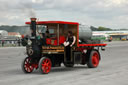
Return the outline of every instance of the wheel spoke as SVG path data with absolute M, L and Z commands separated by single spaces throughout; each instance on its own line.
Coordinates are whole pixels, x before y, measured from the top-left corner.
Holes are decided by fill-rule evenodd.
M 30 72 L 30 68 L 28 66 L 28 72 Z
M 51 68 L 51 64 L 50 60 L 46 58 L 46 59 L 43 60 L 41 66 L 42 64 L 42 69 L 43 73 L 48 73 L 49 72 Z
M 98 60 L 96 56 L 95 59 L 95 63 L 98 64 Z
M 44 72 L 46 72 L 46 66 L 44 66 L 43 69 Z
M 25 59 L 27 60 L 24 62 L 29 63 L 29 59 Z
M 33 69 L 31 65 L 30 70 L 30 72 L 32 72 L 32 68 Z
M 42 64 L 42 66 L 45 66 L 45 64 Z
M 47 64 L 49 61 L 47 58 L 46 60 Z
M 45 63 L 47 63 L 47 59 L 43 61 L 45 61 Z
M 28 73 L 28 66 L 26 69 Z
M 99 63 L 99 57 L 98 53 L 94 53 L 92 57 L 92 64 L 96 67 Z
M 33 65 L 32 67 L 30 60 L 31 62 L 31 58 L 26 58 L 24 62 L 24 70 L 28 73 L 32 72 L 33 70 Z

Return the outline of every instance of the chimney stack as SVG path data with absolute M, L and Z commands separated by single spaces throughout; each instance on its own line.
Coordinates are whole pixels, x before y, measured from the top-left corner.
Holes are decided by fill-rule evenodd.
M 31 23 L 30 27 L 31 25 L 30 29 L 31 27 L 31 33 L 32 37 L 36 37 L 36 18 L 30 18 L 31 22 Z

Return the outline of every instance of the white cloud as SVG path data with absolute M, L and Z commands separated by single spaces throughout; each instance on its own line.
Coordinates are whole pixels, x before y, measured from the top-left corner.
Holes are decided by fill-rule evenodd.
M 45 1 L 43 0 L 32 0 L 33 3 L 43 3 Z
M 84 22 L 89 25 L 100 26 L 104 26 L 112 28 L 127 28 L 128 26 L 128 24 L 125 22 L 128 22 L 127 16 L 128 12 L 128 0 L 21 0 L 10 0 L 12 1 L 6 0 L 0 0 L 0 24 L 4 23 L 10 25 L 15 24 L 19 25 L 24 24 L 25 19 L 26 20 L 29 20 L 30 17 L 37 17 L 41 19 L 39 20 L 60 20 L 73 21 Z
M 128 1 L 126 0 L 107 0 L 113 4 L 120 5 L 126 4 Z

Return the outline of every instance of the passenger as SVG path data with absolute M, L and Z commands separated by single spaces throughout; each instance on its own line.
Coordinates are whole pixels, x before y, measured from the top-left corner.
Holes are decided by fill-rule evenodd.
M 41 33 L 39 34 L 40 36 L 41 47 L 43 45 L 46 45 L 46 38 L 44 33 Z
M 46 45 L 46 38 L 44 33 L 42 33 L 42 45 Z
M 49 30 L 47 29 L 45 33 L 46 38 L 50 38 Z
M 64 43 L 65 48 L 66 52 L 66 59 L 67 61 L 71 61 L 71 47 L 75 44 L 76 40 L 76 38 L 73 34 L 72 31 L 69 31 L 68 34 L 66 41 Z

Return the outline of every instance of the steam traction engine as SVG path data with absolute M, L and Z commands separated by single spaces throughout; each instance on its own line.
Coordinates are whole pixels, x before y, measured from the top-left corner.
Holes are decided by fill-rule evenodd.
M 50 72 L 51 68 L 52 67 L 56 67 L 61 66 L 62 62 L 63 63 L 65 67 L 73 67 L 75 63 L 76 64 L 80 64 L 83 65 L 88 64 L 86 65 L 90 68 L 96 68 L 99 64 L 99 62 L 101 58 L 99 51 L 99 49 L 100 47 L 103 51 L 106 44 L 101 43 L 99 40 L 93 40 L 91 39 L 92 33 L 90 28 L 79 24 L 80 23 L 74 22 L 56 21 L 36 21 L 36 18 L 31 18 L 31 22 L 26 22 L 26 24 L 30 25 L 31 36 L 27 36 L 23 37 L 22 42 L 23 46 L 26 46 L 27 56 L 23 61 L 22 64 L 22 70 L 26 73 L 30 73 L 35 69 L 39 69 L 40 72 L 46 74 Z M 72 31 L 76 39 L 75 45 L 71 48 L 71 56 L 66 56 L 65 50 L 66 50 L 63 44 L 66 39 L 68 31 Z

